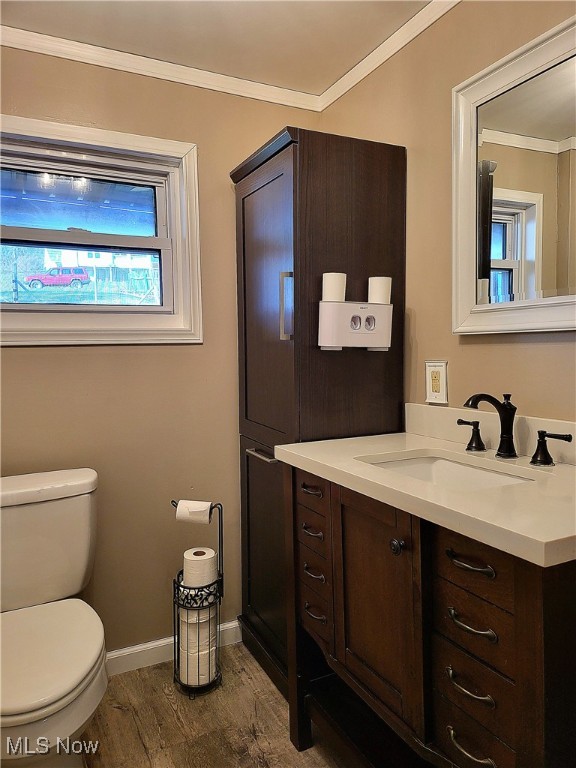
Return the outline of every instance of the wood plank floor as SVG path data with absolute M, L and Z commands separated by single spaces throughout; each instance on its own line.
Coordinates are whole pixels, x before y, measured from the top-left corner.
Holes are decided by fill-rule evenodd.
M 88 768 L 353 768 L 342 763 L 322 742 L 301 754 L 295 750 L 288 737 L 288 704 L 244 646 L 239 644 L 221 648 L 222 686 L 203 696 L 191 700 L 175 688 L 172 678 L 172 664 L 168 662 L 115 676 L 110 679 L 107 692 L 83 739 L 99 740 L 98 753 L 87 758 Z

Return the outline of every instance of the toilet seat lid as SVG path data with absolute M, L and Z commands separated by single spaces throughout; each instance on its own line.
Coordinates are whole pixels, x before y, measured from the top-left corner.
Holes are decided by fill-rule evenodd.
M 104 630 L 100 618 L 88 604 L 81 600 L 73 598 L 1 613 L 2 656 L 1 715 L 12 715 L 29 712 L 45 707 L 64 697 L 82 683 L 101 658 L 104 641 Z

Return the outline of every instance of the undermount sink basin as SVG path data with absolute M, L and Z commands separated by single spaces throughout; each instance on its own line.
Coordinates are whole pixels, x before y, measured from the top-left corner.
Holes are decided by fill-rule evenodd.
M 531 479 L 513 474 L 468 464 L 437 455 L 420 455 L 403 458 L 376 456 L 356 457 L 361 461 L 386 470 L 449 489 L 469 491 L 517 484 L 531 481 Z

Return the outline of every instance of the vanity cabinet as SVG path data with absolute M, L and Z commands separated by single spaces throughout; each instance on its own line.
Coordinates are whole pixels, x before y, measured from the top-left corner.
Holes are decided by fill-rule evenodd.
M 576 746 L 576 726 L 575 697 L 576 671 L 572 648 L 576 647 L 576 562 L 542 568 L 453 532 L 434 526 L 426 526 L 431 556 L 432 599 L 431 654 L 433 698 L 433 741 L 455 764 L 464 768 L 481 765 L 503 768 L 562 768 L 571 764 Z
M 297 611 L 302 625 L 316 641 L 326 654 L 333 654 L 334 642 L 332 562 L 332 529 L 330 513 L 330 483 L 307 473 L 299 472 L 296 479 L 296 533 L 295 560 Z
M 396 508 L 297 469 L 285 468 L 288 556 L 294 572 L 288 588 L 289 616 L 288 632 L 291 738 L 299 750 L 311 744 L 309 716 L 315 717 L 320 709 L 316 702 L 331 672 L 358 697 L 359 704 L 378 716 L 387 746 L 385 750 L 410 747 L 414 758 L 405 765 L 468 768 L 569 768 L 576 750 L 576 562 L 543 568 Z M 363 753 L 367 765 L 387 767 L 386 757 L 366 759 L 366 742 L 342 716 L 338 727 Z M 334 701 L 322 704 L 323 711 L 334 709 L 317 724 L 334 728 L 338 708 Z M 311 640 L 320 648 L 325 668 L 309 666 Z M 301 498 L 305 488 L 319 494 L 311 504 Z M 306 532 L 321 534 L 310 547 Z
M 260 455 L 271 457 L 277 444 L 321 439 L 402 431 L 403 423 L 403 365 L 405 254 L 406 150 L 401 147 L 287 127 L 230 173 L 236 186 L 239 350 L 239 426 L 242 439 L 258 442 Z M 256 482 L 256 460 L 253 454 L 247 461 L 243 446 L 240 464 L 242 474 L 243 604 L 240 619 L 244 641 L 280 688 L 285 688 L 287 671 L 285 579 L 284 559 L 277 552 L 284 534 L 277 482 Z M 378 352 L 350 348 L 337 352 L 321 350 L 318 345 L 318 316 L 323 272 L 347 273 L 347 300 L 366 301 L 369 277 L 382 275 L 392 277 L 393 328 L 390 351 Z M 305 496 L 302 507 L 316 513 L 310 496 Z M 302 544 L 318 555 L 311 536 Z M 318 594 L 318 584 L 307 578 L 314 597 Z M 328 634 L 325 626 L 319 626 L 319 634 Z
M 387 709 L 418 733 L 422 734 L 423 722 L 422 662 L 421 657 L 421 623 L 418 619 L 419 545 L 418 520 L 402 511 L 335 485 L 332 489 L 332 534 L 333 540 L 335 659 L 361 693 L 365 690 Z

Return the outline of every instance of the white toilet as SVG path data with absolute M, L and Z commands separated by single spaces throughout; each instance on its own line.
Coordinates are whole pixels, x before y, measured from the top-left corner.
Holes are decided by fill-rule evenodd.
M 83 754 L 96 746 L 79 739 L 105 693 L 107 682 L 103 625 L 97 614 L 86 602 L 70 596 L 77 595 L 87 583 L 92 567 L 95 542 L 97 473 L 90 469 L 75 469 L 2 478 L 0 488 L 1 532 L 1 640 L 2 666 L 1 695 L 1 762 L 18 768 L 30 765 L 59 768 L 84 765 Z

